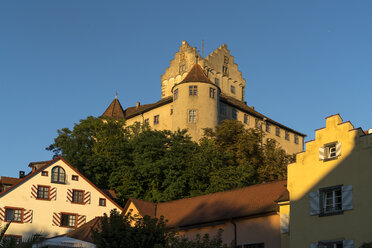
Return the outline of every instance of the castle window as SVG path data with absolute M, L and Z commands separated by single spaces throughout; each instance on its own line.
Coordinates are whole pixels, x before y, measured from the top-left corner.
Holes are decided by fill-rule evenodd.
M 38 186 L 37 191 L 37 199 L 49 200 L 49 196 L 50 188 L 49 186 Z
M 210 98 L 213 98 L 214 99 L 216 95 L 216 89 L 210 87 Z
M 160 124 L 159 123 L 159 115 L 155 115 L 157 116 L 154 116 L 154 125 Z
M 215 78 L 215 83 L 218 87 L 220 85 L 219 80 L 218 78 Z
M 6 208 L 5 211 L 5 220 L 8 222 L 17 222 L 22 223 L 23 221 L 23 209 L 17 208 Z
M 222 70 L 222 72 L 223 76 L 228 76 L 228 69 L 227 65 L 223 65 Z
M 298 135 L 295 135 L 294 138 L 294 143 L 297 144 L 299 143 L 299 139 Z
M 182 73 L 186 71 L 186 64 L 183 64 L 179 65 L 179 73 Z
M 197 86 L 193 85 L 195 86 L 189 86 L 189 95 L 191 96 L 192 95 L 197 96 L 198 92 Z
M 285 131 L 285 139 L 289 141 L 290 140 L 290 136 L 289 131 Z
M 280 128 L 278 127 L 276 127 L 276 136 L 280 137 Z
M 100 198 L 99 201 L 99 206 L 106 206 L 106 199 L 104 198 Z
M 249 116 L 246 114 L 244 114 L 244 122 L 245 124 L 249 124 Z
M 83 199 L 84 191 L 78 190 L 73 190 L 72 195 L 72 202 L 74 203 L 78 203 L 82 204 L 83 203 Z
M 191 110 L 189 110 L 188 113 L 188 122 L 191 123 L 196 123 L 197 119 L 197 110 L 193 109 Z
M 54 183 L 60 183 L 65 184 L 65 180 L 66 176 L 65 171 L 62 167 L 58 166 L 56 166 L 52 169 L 52 173 L 51 182 Z
M 77 218 L 76 214 L 72 214 L 62 213 L 61 216 L 61 221 L 60 225 L 64 227 L 76 227 L 76 222 Z
M 178 89 L 175 89 L 174 92 L 174 100 L 177 100 L 178 98 Z
M 237 110 L 236 109 L 232 109 L 232 119 L 237 120 Z
M 235 86 L 233 86 L 231 85 L 230 89 L 232 94 L 235 94 L 236 93 Z
M 266 121 L 266 132 L 270 133 L 271 129 L 271 127 L 270 123 L 267 123 Z

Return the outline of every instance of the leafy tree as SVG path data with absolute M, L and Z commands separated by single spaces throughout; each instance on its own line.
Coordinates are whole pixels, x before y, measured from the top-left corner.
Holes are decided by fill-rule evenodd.
M 366 242 L 368 243 L 364 243 L 358 248 L 372 248 L 372 242 Z
M 166 221 L 162 218 L 158 219 L 147 216 L 143 218 L 132 217 L 131 212 L 124 216 L 119 214 L 116 210 L 112 210 L 109 217 L 106 215 L 102 218 L 100 226 L 96 229 L 92 229 L 92 235 L 97 248 L 104 248 L 108 247 L 119 248 L 140 248 L 144 247 L 153 248 L 187 248 L 191 247 L 204 248 L 211 248 L 228 247 L 223 245 L 221 237 L 221 232 L 215 237 L 211 239 L 208 235 L 202 236 L 197 236 L 195 240 L 189 240 L 185 238 L 178 237 L 176 232 L 173 231 L 166 226 Z

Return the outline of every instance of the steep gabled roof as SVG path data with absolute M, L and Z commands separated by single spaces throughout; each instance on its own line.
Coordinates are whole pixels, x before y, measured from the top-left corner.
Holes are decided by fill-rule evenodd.
M 142 113 L 144 113 L 153 109 L 164 105 L 172 102 L 173 100 L 173 96 L 170 96 L 163 98 L 157 102 L 150 104 L 146 104 L 138 106 L 128 107 L 125 111 L 125 118 L 127 119 L 133 117 Z
M 94 241 L 93 239 L 91 230 L 93 229 L 96 230 L 101 230 L 100 225 L 103 217 L 96 217 L 84 224 L 78 228 L 70 232 L 63 236 L 67 236 L 67 237 L 76 239 L 84 241 L 93 243 Z
M 191 69 L 184 79 L 179 83 L 182 84 L 180 83 L 194 82 L 203 82 L 213 84 L 207 76 L 204 71 L 199 64 L 195 64 Z
M 127 212 L 130 203 L 133 203 L 141 215 L 148 215 L 152 217 L 156 217 L 163 216 L 168 221 L 167 225 L 171 227 L 184 227 L 213 222 L 224 221 L 235 218 L 273 214 L 279 210 L 278 205 L 276 201 L 286 195 L 286 180 L 260 184 L 232 190 L 205 195 L 178 200 L 160 203 L 156 203 L 148 202 L 136 199 L 130 199 L 127 203 L 123 213 Z
M 124 111 L 117 97 L 115 97 L 115 98 L 106 110 L 102 115 L 103 116 L 116 119 L 120 119 L 124 118 Z

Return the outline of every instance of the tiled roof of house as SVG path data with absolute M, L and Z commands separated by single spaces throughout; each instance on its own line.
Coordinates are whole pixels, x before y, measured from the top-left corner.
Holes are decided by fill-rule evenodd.
M 192 82 L 203 82 L 213 84 L 207 76 L 204 71 L 199 64 L 195 64 L 186 76 L 179 84 L 183 83 Z
M 67 237 L 76 239 L 84 241 L 93 243 L 94 240 L 93 239 L 91 230 L 93 229 L 96 230 L 100 230 L 100 224 L 103 217 L 96 217 L 84 224 L 78 228 L 66 234 Z
M 233 218 L 246 217 L 265 214 L 274 213 L 278 211 L 278 205 L 276 201 L 287 191 L 286 186 L 286 181 L 277 181 L 275 182 L 265 183 L 227 191 L 178 200 L 160 203 L 153 203 L 131 198 L 127 203 L 123 212 L 126 212 L 132 201 L 141 215 L 148 215 L 152 217 L 158 217 L 163 216 L 168 221 L 167 225 L 171 227 L 183 227 L 212 222 L 227 220 Z
M 23 179 L 10 177 L 2 176 L 1 177 L 0 184 L 5 185 L 13 185 L 17 183 L 21 180 Z
M 155 108 L 159 107 L 165 104 L 169 103 L 173 101 L 173 97 L 172 96 L 168 96 L 168 97 L 163 98 L 157 102 L 156 103 L 141 105 L 137 107 L 138 106 L 129 107 L 124 111 L 125 115 L 126 120 L 127 119 L 137 115 L 141 113 L 143 113 Z
M 102 115 L 103 116 L 116 119 L 120 119 L 124 118 L 124 111 L 118 99 L 115 96 L 115 98 L 106 110 Z

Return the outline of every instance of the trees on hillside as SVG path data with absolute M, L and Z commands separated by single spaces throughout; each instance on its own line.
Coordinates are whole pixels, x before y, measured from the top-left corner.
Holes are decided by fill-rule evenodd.
M 269 140 L 261 147 L 261 134 L 256 129 L 245 129 L 241 122 L 231 120 L 225 121 L 214 130 L 205 129 L 205 136 L 199 143 L 192 141 L 185 130 L 180 130 L 175 132 L 152 130 L 147 126 L 137 124 L 123 128 L 124 122 L 115 120 L 89 117 L 74 126 L 73 131 L 66 128 L 59 130 L 54 143 L 46 149 L 64 157 L 97 185 L 102 188 L 109 188 L 115 190 L 121 201 L 133 197 L 156 202 L 165 201 L 241 187 L 265 181 L 284 179 L 286 175 L 286 165 L 294 158 L 285 153 L 274 140 Z

